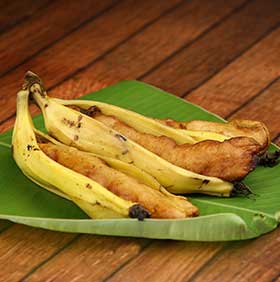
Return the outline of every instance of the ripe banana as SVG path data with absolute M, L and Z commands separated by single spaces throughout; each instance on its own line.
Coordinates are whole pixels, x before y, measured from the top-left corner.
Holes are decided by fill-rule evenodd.
M 267 150 L 271 142 L 270 137 L 269 131 L 265 124 L 259 121 L 239 119 L 234 119 L 226 123 L 212 122 L 211 121 L 195 120 L 183 122 L 177 121 L 170 119 L 157 119 L 157 121 L 163 124 L 171 127 L 180 131 L 194 132 L 194 133 L 198 132 L 198 137 L 202 131 L 203 132 L 212 133 L 207 137 L 212 138 L 214 132 L 219 135 L 223 136 L 227 139 L 234 137 L 239 137 L 244 136 L 249 138 L 253 138 L 255 141 L 259 143 L 260 147 L 258 155 L 261 155 Z
M 193 205 L 188 202 L 186 197 L 175 195 L 170 193 L 153 177 L 141 169 L 131 164 L 126 163 L 119 160 L 91 153 L 84 152 L 82 153 L 91 156 L 93 156 L 102 160 L 111 167 L 123 173 L 136 179 L 140 182 L 160 192 L 165 197 L 171 200 L 172 205 L 176 208 L 185 211 L 186 215 L 191 215 L 195 209 Z M 92 217 L 91 214 L 95 214 L 94 218 L 98 215 L 101 219 L 100 214 L 104 214 L 104 208 L 100 206 L 94 206 L 94 213 L 93 211 L 93 207 L 87 208 L 86 203 L 83 204 L 82 201 L 76 199 L 75 203 L 82 207 L 83 210 L 89 210 L 88 214 Z M 35 129 L 35 133 L 42 138 L 56 145 L 68 147 L 55 139 Z M 50 185 L 45 188 L 63 197 L 68 198 L 65 194 L 63 194 L 56 189 L 50 189 Z M 106 215 L 104 218 L 120 217 L 120 215 L 114 214 L 112 217 L 112 211 L 106 211 Z M 98 212 L 95 210 L 98 209 Z
M 231 138 L 218 133 L 207 131 L 192 130 L 182 129 L 174 129 L 178 132 L 176 133 L 186 133 L 190 136 L 195 140 L 195 143 L 207 140 L 213 140 L 222 142 Z
M 157 136 L 166 136 L 171 138 L 176 141 L 177 144 L 194 144 L 200 141 L 206 140 L 210 140 L 223 141 L 230 138 L 224 135 L 213 132 L 207 131 L 182 130 L 170 127 L 162 123 L 155 119 L 150 118 L 129 110 L 109 104 L 101 102 L 96 101 L 78 100 L 65 100 L 57 98 L 52 98 L 58 103 L 64 105 L 74 105 L 86 110 L 90 107 L 95 106 L 101 110 L 103 114 L 117 116 L 119 120 L 120 120 L 140 132 L 148 133 Z
M 17 164 L 25 175 L 32 180 L 40 185 L 45 187 L 49 190 L 63 196 L 67 195 L 70 199 L 76 203 L 92 217 L 102 218 L 115 217 L 135 217 L 141 220 L 149 215 L 148 211 L 144 209 L 141 205 L 125 200 L 115 195 L 96 182 L 59 164 L 48 157 L 42 152 L 37 142 L 38 131 L 36 134 L 28 108 L 29 89 L 19 91 L 17 98 L 17 116 L 12 139 L 12 146 L 13 156 Z M 92 186 L 92 189 L 87 188 Z
M 85 151 L 91 152 L 103 156 L 120 160 L 127 163 L 132 164 L 153 176 L 156 180 L 170 192 L 175 194 L 190 193 L 201 193 L 220 196 L 230 196 L 233 189 L 233 184 L 214 177 L 209 177 L 186 170 L 176 166 L 161 158 L 132 141 L 126 138 L 116 131 L 93 119 L 63 105 L 56 99 L 48 97 L 43 87 L 41 80 L 34 74 L 28 73 L 26 77 L 26 88 L 30 90 L 36 102 L 42 110 L 44 117 L 45 125 L 49 133 L 64 144 L 73 146 Z M 142 123 L 144 127 L 147 125 L 148 131 L 159 135 L 163 135 L 157 122 L 155 123 L 149 119 L 147 120 L 140 115 L 118 108 L 116 115 L 120 114 L 123 118 L 127 115 L 132 124 L 138 128 L 143 128 L 138 124 Z M 187 138 L 185 133 L 181 134 L 176 131 L 176 140 L 181 143 L 186 142 Z M 164 134 L 174 135 L 171 127 L 168 132 L 164 126 Z M 112 111 L 115 110 L 114 106 L 106 105 L 106 109 L 113 107 Z M 80 101 L 88 108 L 90 106 L 84 101 Z

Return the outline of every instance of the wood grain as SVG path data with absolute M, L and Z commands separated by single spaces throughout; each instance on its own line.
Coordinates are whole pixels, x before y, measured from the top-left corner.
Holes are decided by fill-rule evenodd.
M 186 99 L 203 107 L 223 117 L 227 116 L 242 104 L 251 98 L 258 94 L 258 92 L 280 76 L 280 66 L 280 29 L 278 28 L 264 39 L 220 72 L 206 83 L 186 97 Z M 214 101 L 213 103 L 209 103 L 209 101 Z
M 70 281 L 91 281 L 102 281 L 119 266 L 136 257 L 142 249 L 147 244 L 147 240 L 110 237 L 88 235 L 84 235 L 65 250 L 65 252 L 61 253 L 38 269 L 38 270 L 23 280 L 27 282 L 44 281 L 55 281 L 59 282 Z
M 52 91 L 52 95 L 68 98 L 77 97 L 112 84 L 124 79 L 134 79 L 138 78 L 155 66 L 178 49 L 194 40 L 214 25 L 243 4 L 245 1 L 232 1 L 225 3 L 224 1 L 217 0 L 213 1 L 205 1 L 203 6 L 200 1 L 187 1 L 145 29 L 93 64 L 88 68 L 82 71 Z
M 70 234 L 48 231 L 41 229 L 36 229 L 21 225 L 14 225 L 0 234 L 0 262 L 1 266 L 0 271 L 0 282 L 10 282 L 18 281 L 28 272 L 44 260 L 55 254 L 60 249 L 70 242 L 75 238 L 76 234 Z
M 176 95 L 181 96 L 191 91 L 219 71 L 242 53 L 253 45 L 272 29 L 276 24 L 280 23 L 280 2 L 272 0 L 265 1 L 261 0 L 249 2 L 244 8 L 233 14 L 218 26 L 210 31 L 201 38 L 185 48 L 173 57 L 168 60 L 151 73 L 144 76 L 143 81 L 149 83 L 159 86 Z
M 231 119 L 238 118 L 245 119 L 249 119 L 258 120 L 264 122 L 268 127 L 270 131 L 271 137 L 274 138 L 280 133 L 280 81 L 278 78 L 270 87 L 263 92 L 260 93 L 260 95 L 245 105 L 239 110 L 229 117 Z
M 21 0 L 13 1 L 4 1 L 2 0 L 0 6 L 0 33 L 5 32 L 9 29 L 16 25 L 21 23 L 39 10 L 43 8 L 48 4 L 49 0 L 43 0 L 39 1 L 31 0 L 25 0 L 19 1 Z
M 93 20 L 86 25 L 49 48 L 39 54 L 30 61 L 22 65 L 0 79 L 0 92 L 2 95 L 0 102 L 1 114 L 0 121 L 12 115 L 15 110 L 15 101 L 16 93 L 22 83 L 23 76 L 26 70 L 30 69 L 37 73 L 44 79 L 47 87 L 52 87 L 75 72 L 100 56 L 105 52 L 108 52 L 111 48 L 120 43 L 145 25 L 154 20 L 167 10 L 179 3 L 179 0 L 166 1 L 162 0 L 157 1 L 157 5 L 153 5 L 153 1 L 126 0 L 119 3 L 100 17 Z
M 244 1 L 240 1 L 230 2 L 232 5 L 222 5 L 222 1 L 216 0 L 201 7 L 200 1 L 193 1 L 184 3 L 174 10 L 169 13 L 141 32 L 108 54 L 103 57 L 91 66 L 55 88 L 50 94 L 59 97 L 69 98 L 78 97 L 90 92 L 107 86 L 123 79 L 134 79 L 140 76 L 168 56 L 177 49 L 195 39 L 225 16 L 244 3 Z M 0 125 L 0 133 L 12 127 L 15 117 Z M 15 82 L 9 81 L 9 77 L 2 79 L 3 85 L 9 84 L 15 90 Z M 14 98 L 9 88 L 5 87 L 5 93 Z M 9 111 L 9 101 L 4 107 Z M 182 18 L 188 19 L 182 22 Z M 158 52 L 159 47 L 162 51 Z M 15 102 L 12 102 L 13 108 Z M 129 63 L 133 60 L 133 64 Z
M 69 18 L 62 16 L 60 30 L 47 30 L 46 26 L 51 25 L 53 20 L 58 23 L 57 17 L 64 14 L 64 2 L 60 0 L 35 13 L 23 23 L 0 36 L 0 49 L 10 53 L 10 59 L 3 57 L 5 69 L 13 69 L 0 79 L 0 120 L 11 116 L 15 109 L 15 94 L 21 84 L 23 74 L 29 67 L 39 72 L 49 88 L 53 88 L 51 95 L 68 98 L 76 97 L 107 86 L 120 80 L 139 78 L 179 95 L 190 92 L 188 99 L 224 116 L 255 118 L 266 122 L 279 145 L 279 58 L 280 31 L 274 27 L 279 23 L 279 1 L 266 0 L 244 1 L 204 0 L 182 1 L 138 1 L 124 0 L 86 24 L 81 23 L 85 18 L 90 19 L 93 12 L 78 3 L 71 2 L 76 9 L 65 11 Z M 276 281 L 279 277 L 279 229 L 256 240 L 237 243 L 223 244 L 164 241 L 155 241 L 147 247 L 151 241 L 111 237 L 65 234 L 14 225 L 0 234 L 0 281 L 18 281 L 25 277 L 24 281 L 219 281 Z M 94 5 L 101 5 L 99 11 L 114 2 L 94 1 Z M 4 130 L 14 122 L 9 118 L 0 128 Z M 13 45 L 2 40 L 6 34 Z M 71 30 L 81 25 L 80 29 L 70 34 Z M 57 13 L 53 11 L 53 6 L 58 7 Z M 86 5 L 91 5 L 91 1 L 85 0 Z M 11 45 L 17 47 L 10 52 Z M 0 222 L 0 230 L 5 225 Z M 73 18 L 80 23 L 74 24 Z M 24 42 L 22 47 L 18 42 Z M 39 54 L 29 59 L 35 53 Z
M 210 2 L 206 2 L 206 5 L 201 6 L 199 1 L 188 1 L 166 15 L 147 28 L 124 43 L 89 67 L 79 73 L 72 78 L 64 82 L 50 92 L 50 95 L 67 98 L 78 97 L 88 93 L 105 87 L 123 79 L 134 79 L 139 77 L 179 48 L 193 40 L 199 36 L 213 25 L 244 3 L 244 1 L 237 1 L 222 5 L 225 2 L 218 0 Z M 0 133 L 12 127 L 15 117 L 0 125 Z M 16 88 L 13 83 L 8 77 L 7 80 L 3 79 L 3 84 L 13 85 L 9 88 Z M 7 111 L 14 112 L 14 101 L 11 108 L 9 106 L 10 102 L 6 102 L 6 107 Z M 12 90 L 6 87 L 5 92 L 15 99 L 12 94 Z M 44 78 L 47 85 L 51 84 Z M 161 52 L 157 52 L 160 48 Z
M 79 1 L 71 0 L 60 0 L 56 1 L 52 1 L 46 8 L 41 10 L 28 20 L 17 26 L 9 32 L 0 35 L 0 58 L 1 64 L 0 75 L 2 75 L 9 70 L 14 68 L 18 65 L 34 55 L 34 54 L 73 30 L 81 24 L 94 16 L 113 3 L 113 0 L 96 1 L 88 0 L 83 0 L 83 6 Z
M 279 241 L 280 230 L 278 229 L 271 233 L 259 238 L 255 240 L 248 240 L 244 242 L 237 243 L 233 243 L 222 252 L 220 253 L 198 273 L 189 280 L 191 282 L 212 282 L 216 281 L 231 282 L 255 281 L 256 282 L 272 281 L 275 276 L 278 276 L 280 269 L 279 259 L 280 255 L 280 239 Z
M 153 245 L 145 250 L 136 258 L 110 277 L 104 281 L 114 282 L 121 281 L 123 282 L 130 281 L 131 277 L 141 277 L 138 281 L 154 282 L 155 281 L 167 282 L 174 281 L 178 282 L 183 281 L 189 281 L 190 276 L 202 266 L 206 262 L 210 259 L 219 251 L 223 244 L 219 243 L 203 243 L 185 242 L 163 241 L 158 241 L 153 243 Z

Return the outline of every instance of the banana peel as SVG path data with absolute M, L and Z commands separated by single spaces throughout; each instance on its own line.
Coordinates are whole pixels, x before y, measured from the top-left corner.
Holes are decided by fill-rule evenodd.
M 87 152 L 82 152 L 85 154 L 96 157 L 104 161 L 108 165 L 113 168 L 121 172 L 136 179 L 140 182 L 160 192 L 164 196 L 172 200 L 173 206 L 182 210 L 186 210 L 188 203 L 186 197 L 175 195 L 169 192 L 153 177 L 141 169 L 133 165 L 123 162 L 119 160 Z M 94 218 L 112 218 L 116 218 L 121 217 L 120 214 L 115 213 L 99 205 L 91 206 L 88 204 L 77 199 L 75 199 L 75 203 L 79 205 L 89 215 Z M 68 147 L 55 139 L 35 129 L 36 135 L 56 145 L 63 146 Z M 56 194 L 65 198 L 70 199 L 66 195 L 53 188 L 49 184 L 45 186 L 45 188 Z M 33 179 L 34 183 L 37 181 Z M 42 185 L 42 184 L 39 183 L 37 184 Z
M 56 102 L 62 105 L 74 105 L 86 110 L 90 107 L 96 106 L 101 110 L 103 114 L 108 115 L 112 115 L 117 116 L 119 120 L 123 122 L 132 127 L 138 131 L 150 134 L 157 136 L 166 136 L 171 138 L 176 141 L 177 144 L 194 144 L 201 141 L 208 140 L 224 141 L 230 138 L 222 134 L 217 133 L 208 131 L 190 130 L 182 130 L 171 127 L 164 124 L 155 119 L 150 118 L 129 110 L 113 105 L 101 102 L 96 101 L 82 100 L 65 100 L 57 98 L 53 98 Z
M 12 143 L 12 151 L 14 159 L 19 167 L 25 175 L 33 181 L 53 192 L 59 195 L 70 199 L 82 208 L 86 213 L 95 218 L 126 217 L 135 217 L 141 220 L 149 216 L 148 211 L 138 204 L 123 199 L 115 195 L 96 182 L 57 163 L 44 154 L 41 150 L 37 142 L 36 130 L 33 125 L 31 117 L 28 108 L 29 90 L 21 90 L 17 96 L 17 116 L 13 132 Z M 87 188 L 92 186 L 92 189 Z
M 45 125 L 50 135 L 54 137 L 64 144 L 78 148 L 78 149 L 125 162 L 134 165 L 152 176 L 163 186 L 170 192 L 175 194 L 196 193 L 200 193 L 227 197 L 231 195 L 234 185 L 215 177 L 210 177 L 191 172 L 176 166 L 163 159 L 123 136 L 118 132 L 87 116 L 65 106 L 56 99 L 48 97 L 40 80 L 34 73 L 29 73 L 26 77 L 26 83 L 25 88 L 31 92 L 34 99 L 41 109 L 44 117 Z M 121 113 L 122 118 L 126 115 L 129 120 L 133 120 L 133 124 L 138 128 L 142 128 L 141 125 L 146 126 L 146 120 L 137 114 L 127 110 L 118 108 L 118 111 L 113 114 L 117 115 Z M 164 134 L 159 131 L 159 123 L 150 123 L 150 118 L 148 124 L 149 132 L 162 135 Z M 106 109 L 113 107 L 111 111 L 116 110 L 115 106 L 107 104 Z M 92 106 L 86 101 L 81 101 L 85 107 Z M 182 136 L 187 136 L 180 133 L 181 142 L 185 142 Z

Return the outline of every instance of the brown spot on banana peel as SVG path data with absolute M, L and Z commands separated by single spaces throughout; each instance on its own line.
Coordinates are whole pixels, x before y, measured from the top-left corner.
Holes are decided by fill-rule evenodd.
M 81 116 L 80 114 L 78 117 L 78 122 L 80 122 L 83 118 L 82 114 Z
M 75 127 L 80 128 L 81 128 L 82 123 L 81 122 L 82 118 L 83 120 L 83 116 L 81 115 L 79 115 L 77 121 L 77 126 Z
M 74 126 L 75 125 L 75 121 L 70 120 L 64 117 L 62 120 L 62 124 L 63 122 L 64 124 L 69 126 L 70 128 Z
M 197 189 L 202 189 L 203 186 L 208 184 L 210 181 L 211 180 L 204 179 L 201 184 Z M 193 178 L 193 179 L 201 181 L 201 179 L 197 178 Z
M 27 146 L 27 150 L 30 151 L 32 150 L 33 146 L 28 144 Z
M 76 110 L 78 110 L 82 113 L 93 118 L 98 114 L 102 112 L 101 111 L 97 106 L 92 106 L 87 109 L 84 109 L 77 107 L 76 106 Z
M 121 141 L 127 141 L 127 140 L 123 135 L 119 134 L 115 134 L 115 138 L 116 137 Z
M 123 155 L 125 155 L 130 151 L 127 149 L 123 151 L 122 154 Z
M 72 109 L 88 116 L 94 118 L 97 114 L 101 113 L 101 110 L 96 106 L 91 106 L 87 109 L 84 109 L 76 105 L 68 105 L 66 106 Z

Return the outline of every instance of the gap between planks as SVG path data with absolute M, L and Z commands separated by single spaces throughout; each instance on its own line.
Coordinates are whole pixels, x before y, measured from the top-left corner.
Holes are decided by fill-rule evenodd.
M 0 78 L 10 73 L 20 66 L 25 64 L 32 59 L 36 57 L 41 53 L 46 50 L 50 48 L 71 34 L 77 31 L 92 21 L 101 16 L 108 11 L 118 4 L 118 2 L 116 1 L 106 7 L 97 13 L 86 20 L 81 22 L 79 25 L 71 29 L 56 39 L 45 46 L 41 48 L 32 54 L 26 57 L 24 60 L 17 64 L 9 68 L 3 73 L 0 76 Z M 121 1 L 123 0 L 118 0 Z
M 169 9 L 165 11 L 156 18 L 146 24 L 138 30 L 137 30 L 132 34 L 114 46 L 99 56 L 95 59 L 84 66 L 76 70 L 67 76 L 57 83 L 46 89 L 50 91 L 64 83 L 66 81 L 77 75 L 86 69 L 90 67 L 110 53 L 117 49 L 120 46 L 124 44 L 129 40 L 137 35 L 159 20 L 162 17 L 170 13 L 184 3 L 184 1 L 182 1 L 177 4 Z M 228 18 L 240 10 L 248 4 L 252 0 L 249 0 L 234 9 L 219 20 L 215 23 L 209 26 L 211 28 L 207 28 L 205 32 L 201 33 L 204 35 L 214 28 L 219 25 Z M 194 43 L 201 38 L 201 34 L 197 35 L 190 43 L 183 47 L 186 48 Z M 4 124 L 7 121 L 15 116 L 15 113 L 13 113 L 1 121 L 0 120 L 0 125 Z M 136 78 L 137 79 L 141 79 L 148 74 L 147 73 Z M 178 52 L 178 50 L 176 50 L 172 53 L 171 57 Z M 40 53 L 42 53 L 38 52 L 35 57 Z M 165 59 L 162 61 L 166 61 Z
M 12 29 L 16 26 L 22 23 L 27 20 L 34 15 L 43 10 L 47 8 L 52 1 L 50 0 L 46 1 L 40 1 L 44 4 L 37 6 L 39 7 L 31 7 L 34 9 L 31 13 L 30 8 L 29 11 L 25 14 L 22 10 L 21 13 L 21 17 L 16 18 L 14 21 L 12 21 L 8 24 L 2 28 L 0 28 L 0 33 L 1 35 L 7 32 Z M 1 7 L 0 8 L 2 13 L 5 12 L 1 5 Z M 14 3 L 18 4 L 20 2 L 18 1 L 14 1 Z
M 20 282 L 23 282 L 38 269 L 41 267 L 53 258 L 58 254 L 68 247 L 69 246 L 75 242 L 80 238 L 82 234 L 78 234 L 71 240 L 63 246 L 55 251 L 55 252 L 46 259 L 41 262 L 37 265 L 30 271 L 20 279 Z
M 139 29 L 134 32 L 117 44 L 109 49 L 99 56 L 82 67 L 79 68 L 70 74 L 60 81 L 54 84 L 53 86 L 49 87 L 48 91 L 50 91 L 64 83 L 66 81 L 77 75 L 93 65 L 98 61 L 99 61 L 107 55 L 111 53 L 115 50 L 120 46 L 124 44 L 132 38 L 139 34 L 156 22 L 161 18 L 166 15 L 170 13 L 177 8 L 186 2 L 183 0 L 174 6 L 163 12 L 157 17 L 151 21 L 147 23 Z
M 238 107 L 234 110 L 229 113 L 225 118 L 226 120 L 235 114 L 243 108 L 247 106 L 249 104 L 253 102 L 256 98 L 260 96 L 267 90 L 275 83 L 279 80 L 280 77 L 278 76 L 270 82 L 262 89 L 243 103 Z
M 191 46 L 202 38 L 208 33 L 214 29 L 219 26 L 227 19 L 241 10 L 251 2 L 252 2 L 252 0 L 248 0 L 239 6 L 234 9 L 229 13 L 208 28 L 197 37 L 182 46 L 175 51 L 164 59 L 161 62 L 154 66 L 149 70 L 137 78 L 137 79 L 142 80 L 150 74 L 157 70 L 158 69 L 167 62 L 176 56 L 177 54 Z
M 181 95 L 180 97 L 185 99 L 187 96 L 197 89 L 201 87 L 201 86 L 209 81 L 219 73 L 219 72 L 227 67 L 248 51 L 253 48 L 256 44 L 264 39 L 270 34 L 278 28 L 279 28 L 279 23 L 278 23 L 266 32 L 261 37 L 256 40 L 240 53 L 236 56 L 234 57 L 225 64 L 222 69 L 219 69 L 216 71 L 211 75 L 204 80 L 202 81 L 196 86 L 190 89 Z

